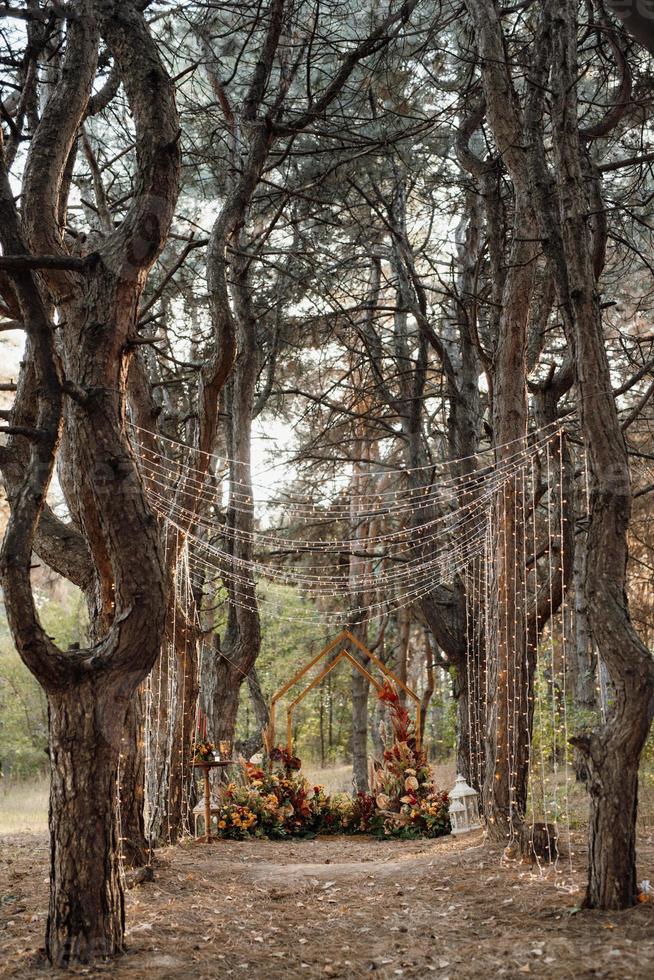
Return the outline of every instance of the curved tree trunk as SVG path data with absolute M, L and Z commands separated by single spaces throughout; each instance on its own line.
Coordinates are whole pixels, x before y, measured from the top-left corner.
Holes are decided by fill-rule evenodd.
M 582 429 L 591 467 L 590 515 L 585 589 L 593 638 L 610 675 L 615 695 L 614 707 L 603 727 L 573 740 L 585 767 L 590 794 L 589 871 L 586 906 L 608 909 L 626 908 L 635 902 L 637 894 L 635 852 L 638 771 L 640 756 L 654 713 L 654 661 L 631 624 L 626 590 L 627 536 L 631 507 L 631 489 L 627 451 L 612 391 L 610 370 L 603 334 L 600 300 L 595 280 L 594 252 L 587 220 L 588 189 L 577 119 L 577 4 L 571 0 L 546 3 L 553 48 L 553 135 L 560 226 L 552 209 L 545 211 L 550 255 L 556 274 L 567 339 L 575 357 Z
M 0 569 L 8 619 L 19 654 L 46 691 L 50 708 L 52 785 L 50 800 L 51 860 L 50 905 L 46 943 L 49 959 L 58 967 L 120 952 L 123 948 L 124 918 L 119 862 L 116 784 L 122 731 L 129 702 L 150 669 L 164 634 L 167 584 L 159 531 L 148 505 L 123 424 L 128 344 L 135 338 L 138 301 L 150 267 L 164 243 L 176 199 L 179 178 L 178 125 L 173 86 L 163 68 L 141 12 L 134 4 L 108 5 L 84 0 L 68 23 L 64 66 L 32 137 L 25 166 L 19 217 L 3 158 L 0 162 L 0 235 L 4 252 L 27 259 L 33 254 L 58 254 L 65 270 L 33 275 L 26 262 L 12 277 L 27 338 L 25 356 L 33 370 L 33 386 L 26 388 L 30 372 L 22 372 L 15 406 L 18 415 L 32 399 L 39 438 L 31 441 L 29 462 L 22 484 L 10 497 L 10 516 L 1 550 Z M 70 258 L 64 247 L 65 200 L 60 199 L 67 164 L 93 88 L 100 33 L 118 66 L 134 119 L 138 176 L 133 200 L 123 223 L 98 244 L 98 257 L 82 274 L 65 271 Z M 31 552 L 57 456 L 62 420 L 68 431 L 75 498 L 72 508 L 84 532 L 109 625 L 97 642 L 86 649 L 59 650 L 39 622 L 30 579 Z
M 554 176 L 548 171 L 543 134 L 534 130 L 529 146 L 536 208 L 545 251 L 555 279 L 567 341 L 574 360 L 582 430 L 591 469 L 590 510 L 585 588 L 591 631 L 602 661 L 606 664 L 614 690 L 614 707 L 603 727 L 571 739 L 578 752 L 577 771 L 584 774 L 590 793 L 588 906 L 609 909 L 626 908 L 636 900 L 635 844 L 638 764 L 654 711 L 654 662 L 631 624 L 626 591 L 627 538 L 631 504 L 631 492 L 627 452 L 612 391 L 610 370 L 603 334 L 600 300 L 596 282 L 604 261 L 601 235 L 594 242 L 587 212 L 602 208 L 600 189 L 581 140 L 578 121 L 577 4 L 572 0 L 548 0 L 543 4 L 539 41 L 539 57 L 551 57 L 552 117 Z

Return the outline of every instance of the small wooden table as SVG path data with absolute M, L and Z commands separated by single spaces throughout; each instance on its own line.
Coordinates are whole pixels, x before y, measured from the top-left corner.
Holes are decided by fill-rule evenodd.
M 233 760 L 218 760 L 209 762 L 198 762 L 194 763 L 194 769 L 199 769 L 203 771 L 204 785 L 205 823 L 205 835 L 195 839 L 206 843 L 211 843 L 213 839 L 211 835 L 210 827 L 211 823 L 211 790 L 209 778 L 210 770 L 214 768 L 226 768 L 234 763 Z

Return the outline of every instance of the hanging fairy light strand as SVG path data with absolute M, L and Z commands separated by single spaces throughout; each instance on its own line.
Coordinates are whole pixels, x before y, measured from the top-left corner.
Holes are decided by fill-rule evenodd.
M 363 504 L 360 512 L 354 511 L 362 520 L 377 516 L 381 525 L 377 533 L 368 536 L 354 574 L 343 574 L 343 558 L 362 545 L 357 537 L 334 535 L 333 514 L 328 515 L 332 533 L 323 540 L 239 528 L 212 519 L 211 514 L 221 510 L 221 490 L 210 482 L 189 482 L 189 468 L 177 463 L 168 472 L 169 459 L 154 459 L 151 449 L 145 449 L 142 461 L 148 496 L 154 511 L 189 548 L 188 563 L 198 572 L 230 582 L 230 599 L 237 604 L 253 605 L 252 588 L 254 581 L 266 581 L 268 591 L 274 585 L 294 587 L 300 595 L 322 604 L 372 590 L 386 593 L 383 602 L 375 602 L 354 612 L 364 615 L 382 607 L 405 605 L 427 594 L 438 581 L 451 580 L 469 560 L 484 551 L 488 518 L 497 495 L 554 438 L 550 427 L 546 427 L 491 469 L 477 470 L 450 479 L 450 486 L 420 488 L 420 493 L 429 495 L 429 507 L 420 515 L 420 496 L 410 487 L 407 500 L 393 511 L 379 494 L 358 494 Z M 287 508 L 287 519 L 298 520 L 287 501 L 265 502 L 272 509 Z M 343 611 L 321 608 L 318 615 L 332 623 Z M 406 513 L 411 520 L 393 528 L 392 519 Z M 196 496 L 193 507 L 185 505 L 191 492 Z M 348 509 L 349 527 L 354 512 Z M 252 549 L 257 557 L 248 557 Z
M 421 468 L 396 468 L 392 473 L 397 479 L 410 480 L 411 486 L 393 489 L 370 489 L 363 493 L 352 493 L 346 485 L 336 492 L 347 500 L 341 504 L 329 503 L 328 511 L 324 502 L 316 502 L 315 497 L 295 497 L 288 492 L 283 498 L 269 498 L 270 484 L 258 484 L 253 477 L 252 492 L 241 492 L 237 480 L 230 487 L 230 507 L 235 510 L 251 510 L 256 501 L 252 496 L 258 489 L 264 493 L 259 505 L 273 509 L 280 508 L 296 518 L 351 519 L 353 512 L 362 517 L 380 513 L 384 514 L 414 512 L 487 486 L 489 481 L 498 481 L 549 440 L 557 430 L 548 425 L 530 435 L 514 453 L 502 455 L 499 463 L 494 458 L 503 447 L 482 451 L 475 458 L 478 464 L 468 472 L 450 477 L 439 473 L 434 464 Z M 142 466 L 149 480 L 161 483 L 165 488 L 200 496 L 208 494 L 215 499 L 216 492 L 214 471 L 198 470 L 187 462 L 157 452 L 139 440 L 140 429 L 132 427 L 135 443 Z M 370 472 L 365 475 L 368 482 L 379 476 L 386 480 L 390 471 L 380 473 Z M 415 485 L 415 472 L 425 471 L 425 483 Z M 188 447 L 172 443 L 188 453 Z M 453 462 L 459 465 L 465 460 L 459 459 Z
M 366 474 L 367 479 L 373 476 L 383 477 L 390 471 L 404 476 L 422 473 L 430 475 L 430 483 L 434 483 L 433 476 L 440 470 L 454 470 L 473 460 L 478 461 L 489 455 L 491 460 L 490 465 L 494 465 L 498 453 L 504 458 L 511 458 L 511 454 L 504 452 L 511 446 L 517 447 L 514 455 L 519 455 L 523 450 L 525 443 L 530 440 L 551 437 L 560 427 L 560 423 L 555 421 L 534 430 L 529 434 L 500 445 L 490 446 L 471 455 L 452 459 L 431 461 L 423 465 L 412 467 L 398 467 L 394 463 L 381 461 L 376 464 L 385 468 L 379 472 L 371 471 Z M 199 470 L 187 465 L 189 471 L 199 473 L 204 477 L 206 471 L 221 465 L 225 467 L 232 463 L 243 466 L 243 461 L 199 450 L 127 421 L 128 428 L 135 433 L 148 437 L 149 441 L 155 440 L 164 445 L 168 445 L 184 459 L 191 455 L 199 456 L 208 462 L 206 469 Z M 286 468 L 291 461 L 283 458 L 284 451 L 277 447 L 276 455 L 282 455 L 280 461 L 253 473 L 253 486 L 257 487 L 257 477 L 270 473 L 279 468 Z M 134 440 L 145 449 L 145 445 L 138 437 Z M 451 478 L 454 483 L 459 479 L 465 479 L 465 476 Z M 270 481 L 260 486 L 268 489 Z M 441 478 L 438 483 L 448 482 Z M 165 454 L 161 458 L 169 459 Z
M 134 427 L 133 434 L 150 505 L 164 527 L 176 556 L 175 603 L 184 618 L 197 613 L 191 590 L 196 580 L 219 603 L 224 601 L 254 612 L 267 611 L 282 621 L 339 627 L 346 612 L 350 624 L 379 621 L 391 611 L 420 603 L 439 582 L 461 580 L 464 594 L 470 777 L 481 791 L 486 777 L 486 730 L 489 708 L 489 663 L 493 657 L 506 706 L 503 749 L 508 760 L 509 821 L 512 827 L 523 763 L 519 743 L 526 727 L 531 821 L 541 808 L 545 820 L 569 822 L 567 755 L 562 756 L 565 808 L 558 806 L 559 750 L 566 752 L 568 729 L 566 702 L 567 637 L 565 583 L 561 582 L 563 600 L 556 606 L 553 582 L 564 574 L 563 432 L 560 424 L 553 424 L 507 446 L 494 462 L 484 450 L 460 473 L 461 460 L 393 471 L 384 463 L 353 491 L 334 481 L 335 503 L 294 493 L 254 500 L 258 487 L 228 486 L 229 459 L 210 455 L 208 473 L 184 463 L 190 447 L 155 437 L 169 457 L 139 443 L 146 431 Z M 171 704 L 184 695 L 184 678 L 175 671 L 175 618 L 164 671 L 149 680 L 146 692 L 147 752 L 158 752 L 167 774 L 172 764 Z M 519 658 L 522 647 L 537 660 L 534 691 L 526 690 Z M 224 511 L 268 516 L 246 529 L 224 522 Z M 497 581 L 497 542 L 501 542 L 510 581 Z M 538 627 L 537 610 L 544 600 L 548 608 L 546 638 Z M 366 522 L 370 529 L 362 543 L 356 522 Z M 289 589 L 304 603 L 289 603 Z M 189 800 L 183 797 L 184 820 L 188 819 Z M 545 670 L 551 675 L 549 688 L 541 682 Z
M 532 840 L 539 834 L 546 839 L 548 852 L 558 866 L 561 840 L 565 840 L 569 868 L 572 860 L 569 799 L 568 634 L 569 604 L 566 577 L 566 462 L 564 432 L 557 431 L 540 458 L 536 454 L 494 493 L 494 505 L 489 508 L 484 550 L 471 556 L 460 574 L 464 585 L 467 701 L 470 742 L 466 749 L 470 778 L 482 792 L 485 781 L 483 762 L 495 773 L 500 751 L 506 760 L 507 816 L 510 840 L 519 834 L 521 824 L 531 825 Z M 490 697 L 500 693 L 504 704 L 505 729 L 499 730 L 495 761 L 485 758 L 485 730 Z M 521 664 L 532 665 L 534 689 L 527 673 L 523 678 Z M 527 772 L 526 799 L 519 798 L 525 790 L 520 771 L 524 764 Z M 539 872 L 544 874 L 548 864 L 536 853 Z M 488 685 L 491 672 L 498 689 L 490 694 Z M 536 819 L 544 821 L 543 830 L 536 829 Z M 510 590 L 506 580 L 514 579 Z

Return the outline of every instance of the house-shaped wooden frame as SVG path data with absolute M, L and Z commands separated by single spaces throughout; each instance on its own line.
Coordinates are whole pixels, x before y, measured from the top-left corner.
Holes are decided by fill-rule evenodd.
M 271 745 L 275 745 L 275 719 L 277 702 L 311 669 L 330 654 L 341 644 L 352 644 L 389 680 L 402 689 L 415 704 L 416 718 L 415 726 L 416 736 L 416 747 L 420 748 L 422 722 L 420 697 L 391 671 L 359 640 L 349 630 L 344 629 L 274 694 L 270 707 L 269 735 Z M 287 750 L 292 753 L 292 722 L 294 709 L 322 679 L 342 661 L 346 660 L 373 684 L 378 691 L 382 685 L 355 656 L 343 647 L 327 665 L 290 703 L 287 708 Z

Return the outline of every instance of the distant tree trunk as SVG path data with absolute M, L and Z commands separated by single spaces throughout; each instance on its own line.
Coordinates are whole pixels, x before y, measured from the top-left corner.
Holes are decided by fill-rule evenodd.
M 571 664 L 571 678 L 575 708 L 584 715 L 595 710 L 597 706 L 596 687 L 596 662 L 588 616 L 588 607 L 584 585 L 586 577 L 587 555 L 587 533 L 583 531 L 576 534 L 574 548 L 572 637 L 573 645 Z
M 430 635 L 428 631 L 424 629 L 424 649 L 426 682 L 421 699 L 421 712 L 423 728 L 423 741 L 426 752 L 428 750 L 427 739 L 427 734 L 429 710 L 435 687 L 434 662 L 434 657 Z
M 227 519 L 229 532 L 225 549 L 231 556 L 225 559 L 224 579 L 229 597 L 227 624 L 215 665 L 215 684 L 213 704 L 213 736 L 215 740 L 234 741 L 241 686 L 258 658 L 261 641 L 260 621 L 252 571 L 248 565 L 253 555 L 254 506 L 251 470 L 251 436 L 255 389 L 259 367 L 256 321 L 251 305 L 247 256 L 241 255 L 232 261 L 232 293 L 234 305 L 238 353 L 232 376 L 226 390 L 226 405 L 228 417 L 228 446 L 230 459 L 230 496 Z M 244 255 L 246 251 L 245 241 L 238 239 Z M 226 276 L 225 268 L 216 270 L 218 275 Z
M 332 676 L 330 673 L 327 677 L 328 717 L 328 738 L 329 760 L 332 761 L 333 745 L 333 701 Z
M 369 684 L 368 680 L 353 668 L 352 673 L 352 744 L 353 776 L 355 788 L 359 791 L 368 789 L 368 751 L 367 747 L 368 731 L 368 708 Z M 361 655 L 357 654 L 358 659 L 362 659 Z
M 384 718 L 384 710 L 382 705 L 378 700 L 372 715 L 371 731 L 370 733 L 373 749 L 373 755 L 376 760 L 381 761 L 386 747 L 382 738 L 380 729 Z
M 408 684 L 408 663 L 411 632 L 411 617 L 409 609 L 405 608 L 399 610 L 400 627 L 399 646 L 398 678 L 405 684 Z M 400 686 L 398 693 L 401 705 L 406 706 L 407 694 Z
M 145 835 L 144 806 L 145 792 L 145 759 L 144 742 L 145 738 L 144 699 L 143 691 L 139 687 L 129 704 L 121 743 L 120 764 L 120 783 L 119 787 L 120 803 L 121 849 L 126 866 L 136 868 L 148 864 L 148 842 Z
M 189 811 L 193 778 L 192 753 L 195 730 L 197 701 L 199 688 L 199 640 L 194 625 L 178 615 L 175 639 L 175 682 L 176 694 L 172 736 L 172 745 L 167 801 L 167 843 L 176 843 L 184 834 L 190 832 Z
M 324 699 L 325 685 L 324 678 L 319 687 L 319 729 L 320 751 L 321 768 L 324 769 L 326 760 L 325 751 L 325 710 Z
M 368 770 L 368 704 L 370 683 L 365 676 L 353 667 L 351 675 L 352 723 L 352 753 L 354 786 L 357 791 L 367 791 L 369 785 Z M 366 438 L 364 422 L 357 425 L 357 440 L 351 481 L 350 518 L 350 537 L 356 542 L 355 551 L 365 552 L 367 540 L 371 532 L 371 523 L 359 515 L 365 509 L 363 495 L 367 488 L 367 477 L 372 446 Z M 351 600 L 354 604 L 353 619 L 350 630 L 362 644 L 368 645 L 368 613 L 364 611 L 370 592 L 361 578 L 368 574 L 370 566 L 367 558 L 350 554 L 348 574 Z M 353 648 L 351 652 L 365 668 L 369 668 L 370 658 L 358 649 Z

